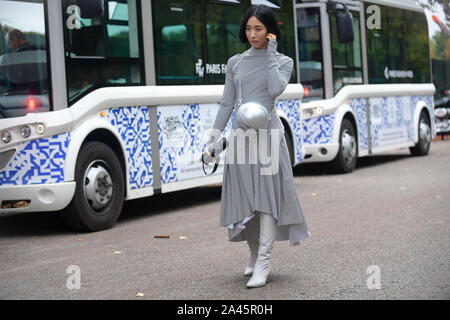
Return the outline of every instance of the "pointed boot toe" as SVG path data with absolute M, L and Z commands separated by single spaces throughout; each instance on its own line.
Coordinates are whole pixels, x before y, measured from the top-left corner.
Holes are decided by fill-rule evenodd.
M 268 278 L 266 277 L 258 277 L 254 275 L 248 282 L 247 284 L 247 288 L 256 288 L 265 286 L 267 283 Z

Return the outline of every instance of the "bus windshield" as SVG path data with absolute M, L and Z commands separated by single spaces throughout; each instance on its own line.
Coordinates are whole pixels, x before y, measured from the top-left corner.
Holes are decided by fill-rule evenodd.
M 49 87 L 46 28 L 44 4 L 43 0 L 22 1 L 0 0 L 0 118 L 6 118 L 22 116 L 32 112 L 41 112 L 50 111 L 49 96 Z
M 322 50 L 322 40 L 320 26 L 320 8 L 299 8 L 297 12 L 298 38 L 300 66 L 300 81 L 304 87 L 306 92 L 303 101 L 319 100 L 324 98 L 324 82 Z

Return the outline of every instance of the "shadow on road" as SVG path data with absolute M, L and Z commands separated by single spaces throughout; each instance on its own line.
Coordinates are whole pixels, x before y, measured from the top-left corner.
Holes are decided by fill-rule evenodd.
M 52 212 L 50 213 L 23 213 L 4 216 L 0 217 L 0 237 L 26 237 L 41 236 L 60 235 L 70 233 L 72 232 L 64 226 L 59 218 L 59 212 Z
M 184 209 L 201 204 L 202 205 L 212 202 L 220 201 L 221 195 L 221 186 L 211 186 L 157 195 L 151 197 L 129 201 L 125 202 L 122 214 L 117 223 L 127 223 L 134 220 L 144 219 L 147 217 L 155 215 L 169 213 L 175 210 Z M 60 212 L 52 212 L 48 213 L 23 213 L 0 216 L 0 237 L 22 237 L 45 236 L 71 234 L 79 233 L 71 230 L 64 225 L 60 218 Z
M 338 174 L 331 167 L 331 163 L 306 163 L 298 166 L 293 169 L 294 176 L 320 176 L 325 174 L 330 175 Z M 360 169 L 368 168 L 390 162 L 397 161 L 412 157 L 408 154 L 392 154 L 376 155 L 364 157 L 357 160 L 356 171 Z
M 150 215 L 156 215 L 173 212 L 173 211 L 181 209 L 187 209 L 194 206 L 208 204 L 208 203 L 220 201 L 221 197 L 221 186 L 211 186 L 207 187 L 203 187 L 174 192 L 173 193 L 161 194 L 146 198 L 129 201 L 125 203 L 123 212 L 119 221 L 126 221 L 138 219 L 146 217 Z

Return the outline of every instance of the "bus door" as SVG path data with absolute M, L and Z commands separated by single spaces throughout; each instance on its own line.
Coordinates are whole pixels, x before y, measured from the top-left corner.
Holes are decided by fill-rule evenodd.
M 303 86 L 305 91 L 302 103 L 305 103 L 332 98 L 332 83 L 330 51 L 329 30 L 327 19 L 326 3 L 300 3 L 295 6 L 297 42 L 297 53 L 298 79 Z M 303 145 L 318 145 L 331 143 L 332 132 L 334 125 L 334 115 L 328 115 L 326 116 L 315 116 L 308 119 L 302 119 Z M 305 154 L 305 160 L 310 158 L 312 154 Z
M 343 43 L 340 39 L 338 32 L 339 24 L 337 16 L 345 10 L 340 6 L 333 7 L 329 5 L 328 9 L 329 33 L 332 67 L 331 71 L 332 77 L 332 95 L 335 96 L 343 87 L 354 85 L 361 85 L 366 83 L 364 75 L 364 59 L 361 32 L 361 16 L 360 7 L 347 6 L 352 16 L 353 24 L 353 42 Z M 358 141 L 358 153 L 360 156 L 370 152 L 370 116 L 369 99 L 363 98 L 361 99 L 349 99 L 348 102 L 353 111 L 357 124 L 357 132 L 353 138 L 350 133 L 346 135 L 350 141 L 354 142 Z

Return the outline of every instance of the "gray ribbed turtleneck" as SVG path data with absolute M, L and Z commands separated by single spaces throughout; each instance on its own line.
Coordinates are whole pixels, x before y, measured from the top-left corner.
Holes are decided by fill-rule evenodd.
M 275 99 L 282 94 L 286 87 L 291 76 L 294 64 L 291 58 L 277 52 L 277 41 L 271 39 L 267 49 L 256 49 L 252 47 L 246 52 L 242 64 L 242 103 L 252 102 L 256 102 L 264 106 L 270 111 L 274 104 Z M 218 114 L 217 114 L 213 128 L 222 132 L 224 129 L 234 109 L 235 103 L 239 96 L 239 75 L 241 54 L 237 54 L 229 59 L 226 70 L 226 78 L 225 87 Z

